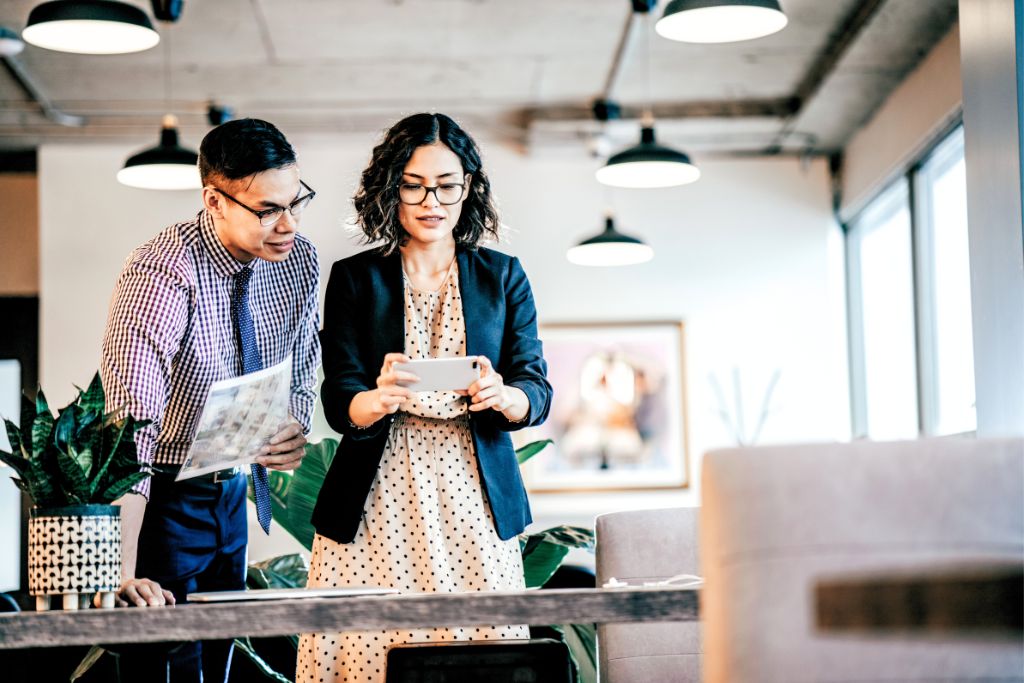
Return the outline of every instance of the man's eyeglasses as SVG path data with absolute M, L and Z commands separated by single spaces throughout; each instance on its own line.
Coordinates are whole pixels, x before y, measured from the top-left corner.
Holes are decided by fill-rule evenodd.
M 433 187 L 412 183 L 401 183 L 398 189 L 399 199 L 402 203 L 411 205 L 420 204 L 425 201 L 428 193 L 433 193 L 438 202 L 442 205 L 452 205 L 458 203 L 464 194 L 465 184 L 453 183 L 446 183 Z
M 210 187 L 228 199 L 256 216 L 263 227 L 270 227 L 277 223 L 282 217 L 286 209 L 294 217 L 299 216 L 317 193 L 302 180 L 299 184 L 309 192 L 297 198 L 286 207 L 276 207 L 260 210 L 253 209 L 219 188 L 215 187 Z

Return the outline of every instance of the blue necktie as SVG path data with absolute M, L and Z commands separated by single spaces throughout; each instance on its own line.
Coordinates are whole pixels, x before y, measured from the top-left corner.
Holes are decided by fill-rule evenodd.
M 231 300 L 231 313 L 238 335 L 242 364 L 242 373 L 247 374 L 262 369 L 262 362 L 256 342 L 254 325 L 248 302 L 248 286 L 253 272 L 251 267 L 245 267 L 234 276 L 234 283 Z M 272 509 L 266 468 L 259 464 L 253 463 L 251 467 L 256 509 L 259 523 L 268 535 L 272 514 Z

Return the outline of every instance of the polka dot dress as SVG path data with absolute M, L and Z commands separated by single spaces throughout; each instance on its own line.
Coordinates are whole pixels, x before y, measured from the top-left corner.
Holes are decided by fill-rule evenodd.
M 458 592 L 524 589 L 523 572 L 518 540 L 501 541 L 497 536 L 486 496 L 480 479 L 469 424 L 467 400 L 452 392 L 420 392 L 404 403 L 393 424 L 364 513 L 364 520 L 352 544 L 341 544 L 317 535 L 314 541 L 308 585 L 314 587 L 377 585 L 397 588 L 403 593 Z M 478 640 L 529 637 L 527 626 L 495 626 L 478 628 L 443 628 L 347 633 L 305 634 L 300 638 L 296 682 L 336 681 L 384 683 L 387 649 L 402 643 Z M 465 329 L 456 266 L 455 262 L 438 292 L 419 292 L 405 279 L 405 353 L 411 358 L 466 356 Z

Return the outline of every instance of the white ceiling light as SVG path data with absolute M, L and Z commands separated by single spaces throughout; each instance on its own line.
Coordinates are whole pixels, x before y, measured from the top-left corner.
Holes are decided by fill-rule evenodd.
M 610 157 L 605 166 L 596 171 L 596 179 L 603 184 L 616 187 L 636 189 L 641 188 L 663 188 L 683 185 L 694 182 L 700 178 L 701 173 L 686 154 L 656 143 L 653 122 L 644 122 L 641 132 L 641 139 L 639 143 Z
M 117 173 L 117 180 L 125 185 L 142 189 L 167 190 L 183 190 L 198 189 L 202 187 L 197 165 L 198 161 L 197 153 L 179 145 L 178 141 L 177 118 L 169 114 L 163 120 L 160 142 L 157 146 L 142 151 L 130 157 L 123 168 Z
M 576 265 L 589 266 L 617 266 L 632 265 L 650 261 L 653 257 L 654 253 L 652 248 L 638 239 L 619 232 L 615 229 L 614 220 L 610 215 L 605 218 L 605 228 L 603 232 L 572 247 L 566 252 L 567 259 Z
M 659 35 L 672 40 L 695 43 L 718 43 L 735 42 L 760 38 L 780 31 L 789 23 L 777 0 L 673 0 L 667 4 L 662 18 L 657 22 L 655 29 Z
M 113 0 L 54 0 L 37 5 L 30 13 L 26 27 L 21 34 L 25 41 L 36 46 L 57 51 L 90 54 L 115 54 L 137 52 L 154 47 L 161 40 L 146 13 L 136 6 Z
M 16 32 L 6 27 L 0 26 L 0 57 L 9 57 L 14 56 L 22 52 L 25 46 L 24 42 Z

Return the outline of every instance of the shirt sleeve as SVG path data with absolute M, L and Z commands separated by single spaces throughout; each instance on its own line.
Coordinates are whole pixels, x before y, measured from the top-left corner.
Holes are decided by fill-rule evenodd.
M 127 262 L 119 277 L 113 294 L 103 341 L 100 371 L 106 398 L 106 410 L 129 414 L 137 420 L 150 420 L 151 424 L 135 433 L 139 461 L 153 463 L 156 444 L 168 399 L 173 360 L 178 350 L 188 319 L 189 288 L 185 279 L 170 266 L 146 258 L 147 252 L 137 251 Z M 149 498 L 150 482 L 147 478 L 132 490 Z
M 307 293 L 301 320 L 292 351 L 292 367 L 291 390 L 289 407 L 291 414 L 302 426 L 305 434 L 310 433 L 316 398 L 315 388 L 317 371 L 321 361 L 321 348 L 318 334 L 320 325 L 318 297 L 319 289 L 319 268 L 316 250 L 311 246 L 309 257 L 312 276 Z

